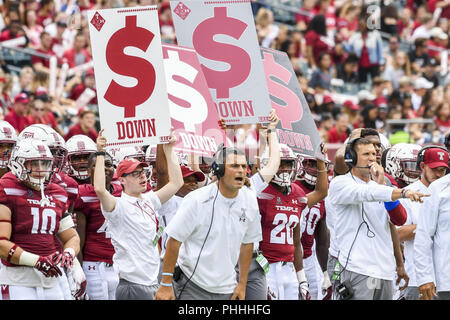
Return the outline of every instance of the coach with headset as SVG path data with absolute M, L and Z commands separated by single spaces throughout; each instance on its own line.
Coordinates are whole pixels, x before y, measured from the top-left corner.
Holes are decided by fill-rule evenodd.
M 245 299 L 245 295 L 248 272 L 251 261 L 254 242 L 259 242 L 262 238 L 259 209 L 255 192 L 244 186 L 247 170 L 247 162 L 245 153 L 236 148 L 223 147 L 216 152 L 212 166 L 213 173 L 217 176 L 218 181 L 189 193 L 183 200 L 175 216 L 165 230 L 168 236 L 161 283 L 154 299 L 209 300 Z M 237 285 L 234 268 L 239 262 L 239 280 Z M 174 267 L 178 261 L 178 267 Z
M 406 211 L 397 199 L 402 198 L 408 198 L 412 200 L 421 202 L 425 195 L 417 191 L 397 189 L 385 185 L 384 170 L 376 161 L 376 152 L 372 142 L 364 138 L 358 138 L 350 141 L 347 145 L 344 156 L 345 162 L 351 169 L 347 174 L 338 176 L 331 181 L 328 196 L 334 207 L 336 240 L 338 249 L 338 263 L 334 276 L 336 280 L 335 289 L 341 299 L 368 300 L 392 300 L 393 292 L 392 282 L 395 274 L 395 262 L 389 224 L 402 225 L 406 220 Z

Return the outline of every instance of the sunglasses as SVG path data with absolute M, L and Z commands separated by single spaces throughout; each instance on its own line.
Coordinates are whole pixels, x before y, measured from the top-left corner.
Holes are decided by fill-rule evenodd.
M 46 109 L 41 109 L 35 108 L 33 109 L 38 112 L 42 112 Z
M 146 170 L 138 170 L 140 171 L 135 171 L 128 173 L 123 174 L 122 177 L 131 176 L 134 178 L 138 178 L 139 177 L 146 172 L 144 171 Z

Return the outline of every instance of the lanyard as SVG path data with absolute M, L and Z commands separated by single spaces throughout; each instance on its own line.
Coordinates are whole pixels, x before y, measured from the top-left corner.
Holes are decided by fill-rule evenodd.
M 156 214 L 152 208 L 150 207 L 149 207 L 151 210 L 151 214 L 150 214 L 146 211 L 140 206 L 139 201 L 135 201 L 137 202 L 132 204 L 137 207 L 141 210 L 142 214 L 143 213 L 150 217 L 156 225 L 158 225 L 157 221 Z

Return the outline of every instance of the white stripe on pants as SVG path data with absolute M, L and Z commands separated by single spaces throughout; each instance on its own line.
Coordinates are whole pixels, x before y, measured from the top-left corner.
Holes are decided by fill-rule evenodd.
M 115 300 L 115 295 L 117 286 L 119 281 L 118 273 L 114 269 L 114 267 L 109 265 L 104 262 L 97 262 L 83 261 L 83 270 L 86 276 L 87 286 L 86 290 L 88 295 L 91 300 Z

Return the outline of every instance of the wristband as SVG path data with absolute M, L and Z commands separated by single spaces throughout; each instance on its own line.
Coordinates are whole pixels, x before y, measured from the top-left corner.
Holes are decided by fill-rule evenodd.
M 19 264 L 22 265 L 27 266 L 34 267 L 39 259 L 39 256 L 28 252 L 27 251 L 23 251 L 19 259 Z
M 389 211 L 395 209 L 400 203 L 400 201 L 398 200 L 390 202 L 384 202 L 385 209 Z
M 307 282 L 306 274 L 305 273 L 304 269 L 301 270 L 297 272 L 296 273 L 297 278 L 299 283 L 306 282 Z
M 11 262 L 10 261 L 13 255 L 16 251 L 17 246 L 18 248 L 17 244 L 14 244 L 10 249 L 8 253 L 7 260 L 7 262 Z
M 164 272 L 163 271 L 162 276 L 169 276 L 173 277 L 173 273 Z
M 75 256 L 75 252 L 73 248 L 69 247 L 70 248 L 66 248 L 64 251 L 64 252 L 68 252 L 72 257 L 73 259 Z
M 106 152 L 104 151 L 99 151 L 94 154 L 97 156 L 105 156 L 106 154 Z
M 167 283 L 161 282 L 160 285 L 164 287 L 172 287 L 173 286 L 172 283 Z
M 403 189 L 402 188 L 401 197 L 402 198 L 406 198 L 406 192 L 409 190 Z

